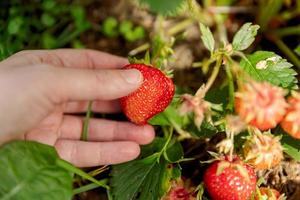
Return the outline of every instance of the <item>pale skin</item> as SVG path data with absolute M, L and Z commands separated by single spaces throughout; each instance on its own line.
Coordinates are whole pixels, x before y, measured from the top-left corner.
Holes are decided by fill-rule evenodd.
M 80 141 L 83 124 L 83 118 L 75 115 L 77 113 L 85 113 L 89 101 L 93 101 L 92 111 L 100 113 L 111 113 L 120 112 L 119 98 L 128 95 L 139 87 L 143 80 L 141 73 L 137 70 L 132 69 L 128 70 L 120 69 L 127 63 L 126 59 L 94 50 L 81 50 L 61 49 L 59 50 L 33 50 L 19 52 L 0 63 L 0 138 L 0 143 L 8 142 L 14 139 L 31 140 L 54 146 L 60 157 L 79 167 L 85 167 L 119 163 L 128 161 L 137 157 L 140 152 L 140 146 L 151 142 L 154 137 L 154 130 L 150 125 L 138 126 L 131 123 L 92 118 L 89 124 L 88 141 Z

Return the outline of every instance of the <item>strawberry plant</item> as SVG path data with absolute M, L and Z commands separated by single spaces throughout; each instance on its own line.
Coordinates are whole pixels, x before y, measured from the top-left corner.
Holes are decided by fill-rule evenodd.
M 140 0 L 138 1 L 122 1 L 113 7 L 107 18 L 102 21 L 100 26 L 89 22 L 89 27 L 80 27 L 86 20 L 86 13 L 82 7 L 73 5 L 70 14 L 75 31 L 73 40 L 84 30 L 96 31 L 96 35 L 106 36 L 109 48 L 114 45 L 112 41 L 119 40 L 126 51 L 130 64 L 122 67 L 126 69 L 138 69 L 143 75 L 144 79 L 140 88 L 131 94 L 120 99 L 120 103 L 124 118 L 138 125 L 149 124 L 155 126 L 156 136 L 151 144 L 142 146 L 140 156 L 133 161 L 111 166 L 101 166 L 96 169 L 80 169 L 60 159 L 52 147 L 34 142 L 12 142 L 0 147 L 0 176 L 3 182 L 0 186 L 0 199 L 70 199 L 75 195 L 80 198 L 90 190 L 95 190 L 111 200 L 250 200 L 295 198 L 292 194 L 296 186 L 287 185 L 297 181 L 300 175 L 299 167 L 300 157 L 300 122 L 298 118 L 300 111 L 300 95 L 298 90 L 299 44 L 285 43 L 286 38 L 299 34 L 299 27 L 292 25 L 282 28 L 283 24 L 294 23 L 293 19 L 300 15 L 300 3 L 292 1 L 268 0 L 249 5 L 245 1 L 237 2 L 229 0 L 219 1 L 173 0 Z M 15 12 L 10 11 L 9 20 L 15 20 L 9 23 L 7 38 L 16 38 L 23 24 L 23 20 L 15 17 Z M 57 44 L 52 45 L 51 34 L 46 40 L 47 48 L 63 46 L 71 41 L 68 30 L 60 34 L 67 37 Z M 42 20 L 44 26 L 52 27 L 56 20 L 55 13 L 43 11 Z M 82 140 L 87 140 L 92 101 L 84 121 Z M 42 9 L 50 8 L 54 0 L 47 0 Z M 252 13 L 256 7 L 259 12 L 252 18 L 242 15 Z M 9 50 L 8 54 L 22 47 L 24 40 L 20 40 L 21 45 Z M 267 40 L 271 47 L 264 45 Z M 3 40 L 0 49 L 4 49 Z M 290 176 L 281 179 L 286 174 Z M 134 20 L 134 16 L 141 20 Z

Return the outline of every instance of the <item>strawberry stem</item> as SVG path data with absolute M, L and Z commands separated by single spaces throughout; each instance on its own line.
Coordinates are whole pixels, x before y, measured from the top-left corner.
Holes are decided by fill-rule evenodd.
M 86 179 L 96 184 L 101 187 L 106 188 L 104 189 L 109 189 L 109 187 L 110 186 L 106 185 L 107 180 L 106 179 L 98 181 L 98 180 L 91 176 L 87 173 L 80 169 L 74 166 L 70 163 L 66 161 L 61 159 L 57 159 L 56 162 L 57 165 L 66 170 L 73 173 L 78 175 L 85 179 Z
M 205 91 L 205 93 L 210 89 L 216 79 L 220 69 L 222 62 L 222 56 L 220 56 L 222 55 L 218 56 L 215 67 L 214 67 L 213 71 L 206 84 Z
M 229 68 L 229 64 L 226 64 L 225 69 L 227 77 L 229 84 L 229 101 L 227 107 L 227 109 L 231 112 L 233 112 L 234 104 L 234 83 L 230 67 Z
M 88 130 L 89 120 L 91 116 L 92 110 L 91 112 L 92 108 L 92 101 L 89 101 L 88 106 L 88 107 L 84 121 L 83 129 L 81 137 L 81 140 L 87 141 L 88 137 Z
M 233 157 L 234 145 L 230 148 L 229 161 L 232 161 L 233 159 Z M 232 140 L 232 144 L 234 144 L 234 132 L 233 131 L 229 131 L 230 137 L 231 142 Z

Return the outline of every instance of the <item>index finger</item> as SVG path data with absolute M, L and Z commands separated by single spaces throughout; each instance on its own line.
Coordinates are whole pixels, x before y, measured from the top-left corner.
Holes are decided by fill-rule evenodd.
M 13 65 L 20 64 L 24 65 L 35 64 L 50 64 L 56 66 L 70 67 L 81 68 L 88 68 L 92 69 L 101 68 L 109 69 L 114 68 L 121 68 L 128 63 L 127 59 L 117 56 L 109 54 L 104 52 L 88 49 L 58 49 L 56 50 L 28 50 L 22 51 L 12 56 L 6 60 L 6 64 L 15 64 Z

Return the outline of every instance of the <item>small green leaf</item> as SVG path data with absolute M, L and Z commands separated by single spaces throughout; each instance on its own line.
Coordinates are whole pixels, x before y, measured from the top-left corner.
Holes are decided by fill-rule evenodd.
M 41 20 L 42 24 L 43 24 L 48 27 L 50 27 L 54 25 L 56 21 L 56 19 L 51 15 L 47 13 L 43 13 L 41 17 Z
M 213 35 L 209 28 L 204 25 L 201 22 L 200 24 L 201 38 L 203 42 L 205 47 L 212 53 L 214 50 L 215 41 L 214 40 Z
M 115 37 L 119 35 L 117 34 L 119 34 L 117 29 L 118 25 L 118 20 L 117 22 L 116 18 L 112 17 L 107 17 L 109 18 L 106 18 L 102 24 L 101 30 L 103 34 L 104 34 L 108 37 Z
M 170 125 L 170 122 L 169 122 L 167 117 L 163 111 L 162 113 L 160 113 L 156 115 L 150 119 L 149 118 L 148 123 L 152 125 L 156 125 L 165 126 Z
M 4 145 L 0 149 L 0 175 L 1 179 L 0 190 L 0 200 L 7 200 L 11 199 L 20 200 L 44 199 L 63 200 L 67 200 L 72 198 L 72 175 L 67 171 L 57 165 L 56 160 L 59 159 L 57 154 L 54 148 L 47 145 L 36 143 L 38 142 L 20 141 L 16 141 Z
M 18 33 L 20 31 L 21 27 L 22 26 L 24 22 L 22 17 L 20 16 L 18 16 L 14 18 L 10 20 L 9 19 L 8 26 L 8 33 L 13 35 Z
M 254 53 L 245 57 L 248 59 L 243 59 L 240 63 L 241 68 L 246 72 L 254 79 L 260 81 L 267 81 L 273 84 L 284 88 L 291 89 L 296 89 L 297 87 L 296 71 L 291 68 L 293 64 L 291 64 L 281 57 L 272 52 L 264 51 L 258 51 Z
M 286 153 L 294 159 L 299 162 L 300 162 L 300 145 L 299 140 L 293 138 L 286 133 L 284 133 L 283 137 L 282 135 L 281 143 L 282 143 L 284 148 L 284 152 Z
M 294 148 L 295 147 L 288 145 L 290 144 L 283 144 L 283 146 L 285 150 L 284 149 L 285 153 L 286 153 L 294 159 L 299 162 L 300 162 L 300 149 Z
M 44 0 L 42 3 L 42 7 L 44 10 L 51 11 L 56 5 L 56 1 L 54 0 Z
M 85 11 L 83 7 L 81 6 L 71 6 L 71 7 L 70 11 L 72 16 L 75 21 L 79 22 L 83 22 L 83 19 L 84 21 L 86 14 L 85 16 Z
M 172 163 L 176 162 L 181 159 L 183 158 L 183 149 L 181 145 L 178 141 L 174 140 L 172 140 L 172 141 L 169 145 L 167 150 L 165 151 L 165 155 L 164 155 L 166 160 Z
M 298 139 L 295 139 L 293 138 L 288 134 L 280 127 L 277 127 L 274 132 L 275 135 L 280 136 L 281 136 L 281 143 L 284 148 L 284 152 L 297 161 L 300 162 L 300 143 Z
M 150 156 L 156 153 L 156 152 L 160 152 L 162 149 L 166 141 L 166 140 L 160 137 L 155 137 L 154 141 L 151 143 L 147 145 L 143 146 L 142 146 L 140 159 L 142 159 Z
M 299 56 L 300 56 L 300 43 L 294 50 L 295 53 Z
M 132 22 L 128 20 L 123 20 L 125 21 L 122 21 L 119 27 L 119 32 L 123 34 L 124 35 L 125 35 L 129 32 L 131 32 L 133 27 L 133 23 Z
M 174 122 L 178 125 L 183 125 L 184 121 L 184 120 L 183 116 L 180 116 L 177 110 L 174 105 L 175 104 L 170 104 L 164 111 L 158 114 L 151 118 L 148 122 L 153 125 L 158 125 L 162 126 L 167 125 L 171 125 L 173 121 Z
M 182 9 L 185 4 L 185 0 L 171 0 L 173 1 L 165 0 L 139 0 L 139 2 L 143 5 L 144 5 L 148 6 L 150 10 L 159 14 L 167 16 L 175 15 Z
M 48 49 L 52 49 L 56 47 L 57 43 L 56 37 L 55 39 L 54 36 L 48 33 L 44 33 L 42 36 L 42 43 L 44 48 Z
M 247 49 L 253 42 L 255 39 L 255 37 L 259 28 L 259 26 L 257 25 L 252 25 L 252 23 L 245 23 L 235 35 L 232 42 L 233 46 L 233 49 L 239 51 Z
M 76 39 L 77 40 L 72 41 L 72 47 L 77 49 L 81 49 L 85 48 L 85 46 L 81 41 Z

